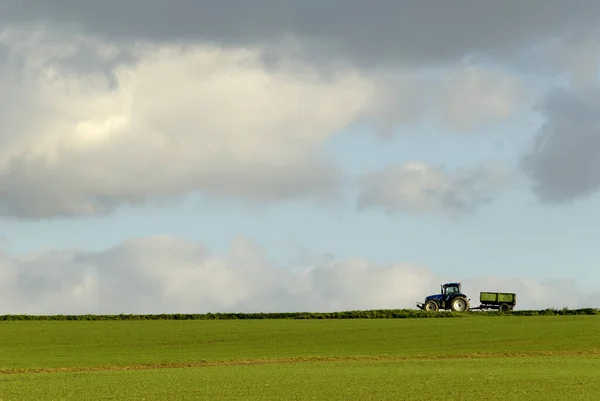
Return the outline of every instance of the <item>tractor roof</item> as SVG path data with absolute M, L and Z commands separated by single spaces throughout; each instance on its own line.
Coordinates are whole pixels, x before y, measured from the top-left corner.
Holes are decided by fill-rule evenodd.
M 444 287 L 455 286 L 461 286 L 461 283 L 459 282 L 452 282 L 450 283 L 444 284 Z

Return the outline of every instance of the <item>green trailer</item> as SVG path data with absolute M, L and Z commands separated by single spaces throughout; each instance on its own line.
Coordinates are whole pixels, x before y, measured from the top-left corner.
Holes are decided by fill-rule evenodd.
M 472 311 L 478 309 L 482 310 L 491 309 L 496 309 L 503 312 L 509 311 L 513 310 L 516 305 L 516 293 L 484 292 L 480 292 L 480 306 L 475 308 L 471 308 Z

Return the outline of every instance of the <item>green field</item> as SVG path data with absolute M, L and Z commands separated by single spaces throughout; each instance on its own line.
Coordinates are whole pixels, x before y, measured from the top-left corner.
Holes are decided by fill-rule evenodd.
M 405 400 L 469 400 L 474 399 L 600 400 L 600 316 L 512 316 L 508 315 L 444 319 L 209 320 L 0 321 L 0 400 L 86 399 L 135 399 L 139 400 L 192 399 L 294 400 L 315 399 L 363 400 L 374 399 Z

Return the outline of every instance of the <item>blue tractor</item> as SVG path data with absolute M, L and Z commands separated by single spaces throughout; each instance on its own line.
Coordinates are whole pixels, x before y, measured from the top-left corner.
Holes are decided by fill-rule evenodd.
M 430 311 L 447 310 L 451 310 L 454 312 L 464 312 L 469 310 L 469 301 L 466 295 L 461 292 L 461 282 L 454 282 L 441 285 L 441 293 L 427 296 L 424 303 L 417 303 L 417 307 L 422 310 Z

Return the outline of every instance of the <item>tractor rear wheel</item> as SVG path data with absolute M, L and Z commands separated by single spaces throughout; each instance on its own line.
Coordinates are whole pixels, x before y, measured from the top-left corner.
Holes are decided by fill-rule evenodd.
M 427 301 L 424 306 L 424 310 L 434 312 L 438 310 L 438 306 L 436 302 L 432 301 Z
M 451 310 L 454 312 L 463 312 L 467 311 L 469 306 L 468 303 L 467 299 L 463 297 L 457 297 L 452 300 L 451 305 Z

